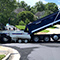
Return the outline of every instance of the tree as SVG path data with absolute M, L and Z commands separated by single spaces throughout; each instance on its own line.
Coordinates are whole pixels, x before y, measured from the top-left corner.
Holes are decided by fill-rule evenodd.
M 59 11 L 58 10 L 58 6 L 54 3 L 47 3 L 46 6 L 47 7 L 44 9 L 49 10 L 53 12 Z
M 16 7 L 15 3 L 16 5 L 16 0 L 0 0 L 0 22 L 5 24 L 7 23 L 10 16 L 11 16 L 11 13 Z M 3 21 L 4 21 L 5 22 L 3 22 Z
M 34 6 L 30 8 L 32 9 L 30 10 L 34 15 L 37 11 Z
M 39 10 L 40 12 L 45 10 L 45 4 L 42 3 L 44 2 L 39 1 L 38 3 L 37 1 L 33 7 L 31 7 L 31 12 L 34 14 L 38 12 Z
M 21 20 L 19 23 L 19 25 L 25 25 L 25 23 Z
M 29 22 L 28 18 L 26 18 L 25 22 L 26 26 L 30 21 Z
M 41 18 L 45 17 L 46 16 L 53 13 L 52 11 L 48 10 L 46 10 L 44 14 Z
M 23 1 L 21 1 L 19 6 L 22 8 L 24 8 L 28 5 Z
M 30 5 L 28 7 L 28 4 L 25 8 L 26 11 L 30 11 L 31 10 Z
M 21 20 L 25 22 L 26 18 L 29 20 L 31 21 L 29 22 L 33 22 L 34 20 L 34 14 L 29 11 L 24 11 L 17 14 L 18 21 L 22 21 Z
M 27 11 L 30 11 L 31 10 L 30 5 L 29 5 L 23 1 L 22 0 L 19 4 L 18 2 L 18 6 L 19 8 L 23 8 Z
M 35 4 L 35 9 L 38 11 L 43 11 L 45 8 L 45 4 L 44 6 L 43 2 L 40 1 Z

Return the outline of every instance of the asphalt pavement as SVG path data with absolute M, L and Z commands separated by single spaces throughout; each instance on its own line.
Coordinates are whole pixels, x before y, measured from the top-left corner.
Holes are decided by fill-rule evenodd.
M 12 43 L 8 44 L 0 44 L 1 47 L 1 45 L 11 47 L 17 50 L 19 51 L 17 52 L 19 52 L 21 56 L 20 60 L 60 60 L 60 43 L 34 43 L 36 44 L 32 43 L 26 43 L 28 44 L 20 43 Z

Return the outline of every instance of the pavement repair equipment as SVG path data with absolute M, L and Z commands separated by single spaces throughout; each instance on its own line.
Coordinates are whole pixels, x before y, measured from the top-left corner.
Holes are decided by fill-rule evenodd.
M 60 22 L 59 18 L 60 20 L 60 11 L 58 11 L 56 12 L 51 14 L 40 19 L 38 19 L 38 20 L 27 25 L 26 26 L 25 30 L 24 31 L 18 30 L 11 30 L 13 31 L 9 30 L 10 31 L 6 30 L 0 31 L 1 34 L 1 32 L 6 34 L 8 36 L 13 40 L 16 42 L 22 43 L 20 42 L 25 42 L 25 43 L 33 41 L 34 42 L 40 42 L 38 41 L 43 40 L 44 42 L 48 42 L 52 39 L 51 38 L 55 41 L 58 41 L 60 38 L 60 34 L 41 34 L 37 35 L 33 34 L 36 33 L 45 29 L 56 24 Z

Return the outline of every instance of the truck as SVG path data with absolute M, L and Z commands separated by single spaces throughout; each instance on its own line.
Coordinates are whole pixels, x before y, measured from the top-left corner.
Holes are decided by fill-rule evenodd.
M 6 30 L 0 31 L 0 33 L 2 33 L 6 34 L 9 38 L 6 40 L 6 39 L 3 41 L 7 42 L 9 40 L 11 40 L 19 43 L 23 42 L 27 43 L 28 42 L 39 42 L 41 40 L 45 41 L 43 42 L 47 42 L 51 41 L 51 37 L 55 42 L 58 41 L 60 38 L 60 34 L 41 34 L 37 35 L 34 33 L 36 33 L 50 27 L 51 26 L 52 26 L 59 23 L 60 21 L 60 10 L 56 12 L 44 17 L 33 22 L 28 24 L 28 26 L 27 24 L 24 31 L 19 30 L 15 30 L 11 31 L 12 30 L 8 30 L 4 31 Z M 12 39 L 10 39 L 10 38 L 11 38 Z

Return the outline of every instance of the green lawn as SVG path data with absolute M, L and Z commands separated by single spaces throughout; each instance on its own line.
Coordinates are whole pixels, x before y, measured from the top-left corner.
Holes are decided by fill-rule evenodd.
M 48 28 L 53 29 L 58 28 L 55 26 L 53 26 Z
M 50 31 L 48 30 L 43 30 L 39 32 L 43 32 L 48 33 Z
M 25 28 L 25 26 L 21 25 L 16 25 L 17 28 L 21 30 L 24 30 Z
M 2 60 L 5 56 L 6 55 L 0 55 L 0 60 Z

